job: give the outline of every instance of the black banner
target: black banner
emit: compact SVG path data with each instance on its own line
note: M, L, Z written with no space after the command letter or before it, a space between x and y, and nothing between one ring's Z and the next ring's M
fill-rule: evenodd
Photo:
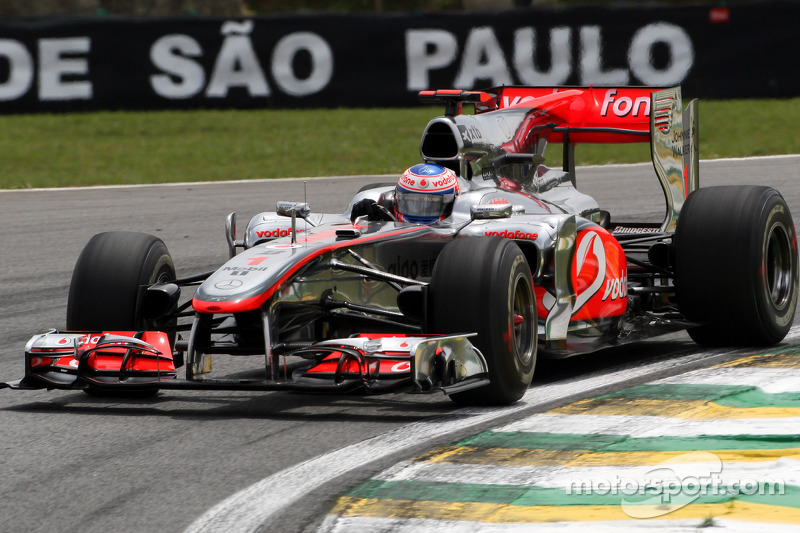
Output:
M501 85L682 85L686 96L706 98L792 97L800 95L800 47L794 46L795 21L800 20L800 3L763 3L722 6L523 9L493 13L401 15L326 15L259 17L241 19L193 18L149 19L107 18L0 23L0 109L1 113L111 109L361 107L417 105L417 91L432 88L480 88Z

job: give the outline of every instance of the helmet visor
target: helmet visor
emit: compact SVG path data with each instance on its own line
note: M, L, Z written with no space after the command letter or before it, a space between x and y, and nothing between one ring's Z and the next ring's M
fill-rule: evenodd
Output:
M397 191L396 199L399 212L406 216L415 217L440 217L444 211L446 196L439 194L404 192Z

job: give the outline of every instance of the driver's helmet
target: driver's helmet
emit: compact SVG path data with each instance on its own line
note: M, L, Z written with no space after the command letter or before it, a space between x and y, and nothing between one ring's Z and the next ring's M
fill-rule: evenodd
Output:
M403 173L397 184L395 191L395 204L396 218L401 221L430 224L443 219L450 214L455 198L460 194L460 190L457 177L454 171L436 164L425 163L412 166Z

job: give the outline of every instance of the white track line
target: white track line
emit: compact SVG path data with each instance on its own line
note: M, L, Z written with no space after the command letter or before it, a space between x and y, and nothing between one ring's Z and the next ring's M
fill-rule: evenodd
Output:
M499 524L444 520L349 517L329 517L320 529L328 533L373 533L380 532L403 533L528 533L532 531L562 533L641 533L646 530L656 533L696 533L706 531L733 533L750 533L757 532L780 533L799 533L800 526L788 524L768 524L729 520L715 517L710 525L702 519L688 519L680 520L658 519L639 520L634 525L629 521L574 522Z
M227 498L202 515L186 529L186 533L228 533L253 532L283 510L301 500L306 494L356 468L363 468L365 456L375 461L420 445L436 437L445 436L487 423L505 416L575 395L590 396L594 390L632 379L654 376L665 370L673 370L726 352L720 349L680 357L676 359L646 364L634 369L623 369L601 376L573 379L530 389L518 404L502 408L466 408L457 410L452 414L410 424L303 462L267 477ZM784 342L791 344L800 340L800 325L791 329Z

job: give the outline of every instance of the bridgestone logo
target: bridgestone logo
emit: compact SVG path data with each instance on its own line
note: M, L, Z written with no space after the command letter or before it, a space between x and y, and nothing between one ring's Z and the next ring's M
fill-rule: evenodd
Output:
M612 232L614 234L644 234L657 233L657 230L653 228L641 227L615 227Z

